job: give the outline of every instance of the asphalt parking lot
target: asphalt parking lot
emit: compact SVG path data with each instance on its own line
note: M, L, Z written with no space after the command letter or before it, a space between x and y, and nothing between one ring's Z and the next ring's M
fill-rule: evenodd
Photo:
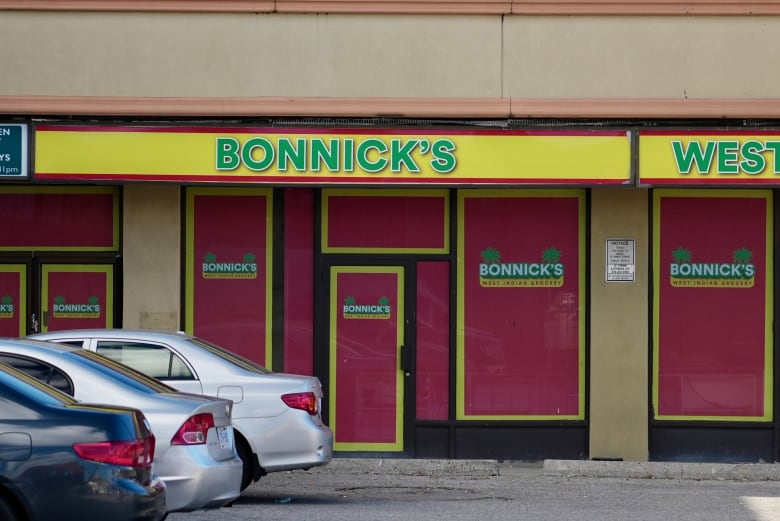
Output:
M471 521L475 520L592 521L688 521L780 521L780 466L772 464L727 465L636 464L621 462L572 462L562 461L528 462L384 460L355 461L334 459L329 466L313 470L275 473L250 486L233 506L213 511L170 514L169 521L261 520L356 520L399 521L426 520Z

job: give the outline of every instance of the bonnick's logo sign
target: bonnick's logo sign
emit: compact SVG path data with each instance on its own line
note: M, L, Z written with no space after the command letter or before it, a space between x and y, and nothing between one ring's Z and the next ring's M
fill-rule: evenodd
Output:
M86 303L70 304L66 303L65 297L61 296L54 297L54 303L52 311L55 318L100 318L101 307L98 296L90 296Z
M376 304L357 304L355 297L347 296L343 306L343 317L346 319L389 319L391 314L392 308L387 297L380 297Z
M12 297L8 295L4 295L0 300L0 318L13 318L14 314L15 308Z
M453 140L445 137L434 139L395 136L386 141L378 137L357 138L349 137L340 138L304 137L291 137L283 136L276 139L264 136L252 136L243 143L234 137L222 136L216 138L216 171L233 171L242 166L253 172L261 172L275 169L280 172L323 172L348 174L354 172L377 174L385 172L418 174L427 167L439 174L448 174L457 167L456 146Z
M749 288L754 286L756 270L755 266L752 262L752 252L744 247L735 250L732 256L731 262L692 262L692 252L681 246L672 252L672 261L670 265L670 282L673 287L722 287Z
M202 275L204 279L257 279L258 266L256 262L256 256L252 253L245 253L241 262L217 262L217 256L213 253L209 252L204 255L204 259L202 265Z
M553 246L542 251L541 262L502 262L500 252L493 247L489 247L481 253L482 261L479 265L480 286L485 287L561 287L564 282L564 265L561 261L562 252Z

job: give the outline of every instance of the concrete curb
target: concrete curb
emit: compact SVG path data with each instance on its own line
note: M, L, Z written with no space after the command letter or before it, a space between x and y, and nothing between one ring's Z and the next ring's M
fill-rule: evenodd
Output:
M337 474L379 474L402 475L437 476L455 476L486 477L498 475L498 464L496 460L458 460L436 459L385 459L363 458L333 458L330 463L322 467L318 467L312 471Z
M768 463L742 464L738 463L688 463L666 462L644 462L565 460L545 460L543 464L544 475L578 476L583 477L610 477L656 479L726 480L749 481L780 481L780 465Z
M490 460L405 459L357 458L337 458L325 466L314 468L312 472L336 474L379 475L377 474L440 477L491 477L501 475L519 475L531 471L539 472L551 476L582 477L606 477L644 479L732 480L739 481L780 481L780 464L764 463L747 464L733 463L626 462L621 461L561 460L548 459L541 462L518 462Z

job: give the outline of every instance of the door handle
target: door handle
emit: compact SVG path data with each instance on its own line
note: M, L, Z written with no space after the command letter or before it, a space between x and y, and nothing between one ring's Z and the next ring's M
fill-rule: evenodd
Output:
M409 352L409 348L406 346L400 346L400 369L406 373L410 373L412 368L411 365L411 357Z

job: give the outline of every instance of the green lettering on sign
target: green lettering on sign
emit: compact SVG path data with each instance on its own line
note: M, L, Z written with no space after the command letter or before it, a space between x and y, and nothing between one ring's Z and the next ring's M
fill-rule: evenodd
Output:
M704 151L699 141L692 141L686 150L682 147L685 146L679 141L672 141L672 147L678 170L682 174L689 174L695 162L697 170L703 174L709 173L715 148L716 143L711 141L707 142Z
M741 143L737 140L731 139L727 140L690 141L687 145L681 141L677 140L671 142L673 155L679 174L688 175L695 171L703 176L714 174L725 176L735 176L743 174L753 176L767 173L776 175L780 174L780 141L761 141L754 139L749 139Z
M419 174L426 167L438 174L447 175L457 167L456 144L449 138L430 139L411 137L395 137L386 141L379 137L372 137L360 140L351 137L337 138L280 136L277 140L257 135L248 138L242 143L239 139L227 136L217 137L215 143L215 162L217 171L234 171L242 167L254 172L262 172L272 168L281 173L297 172L302 173L318 173L323 172L349 174L353 172L375 174L389 173L398 174Z

